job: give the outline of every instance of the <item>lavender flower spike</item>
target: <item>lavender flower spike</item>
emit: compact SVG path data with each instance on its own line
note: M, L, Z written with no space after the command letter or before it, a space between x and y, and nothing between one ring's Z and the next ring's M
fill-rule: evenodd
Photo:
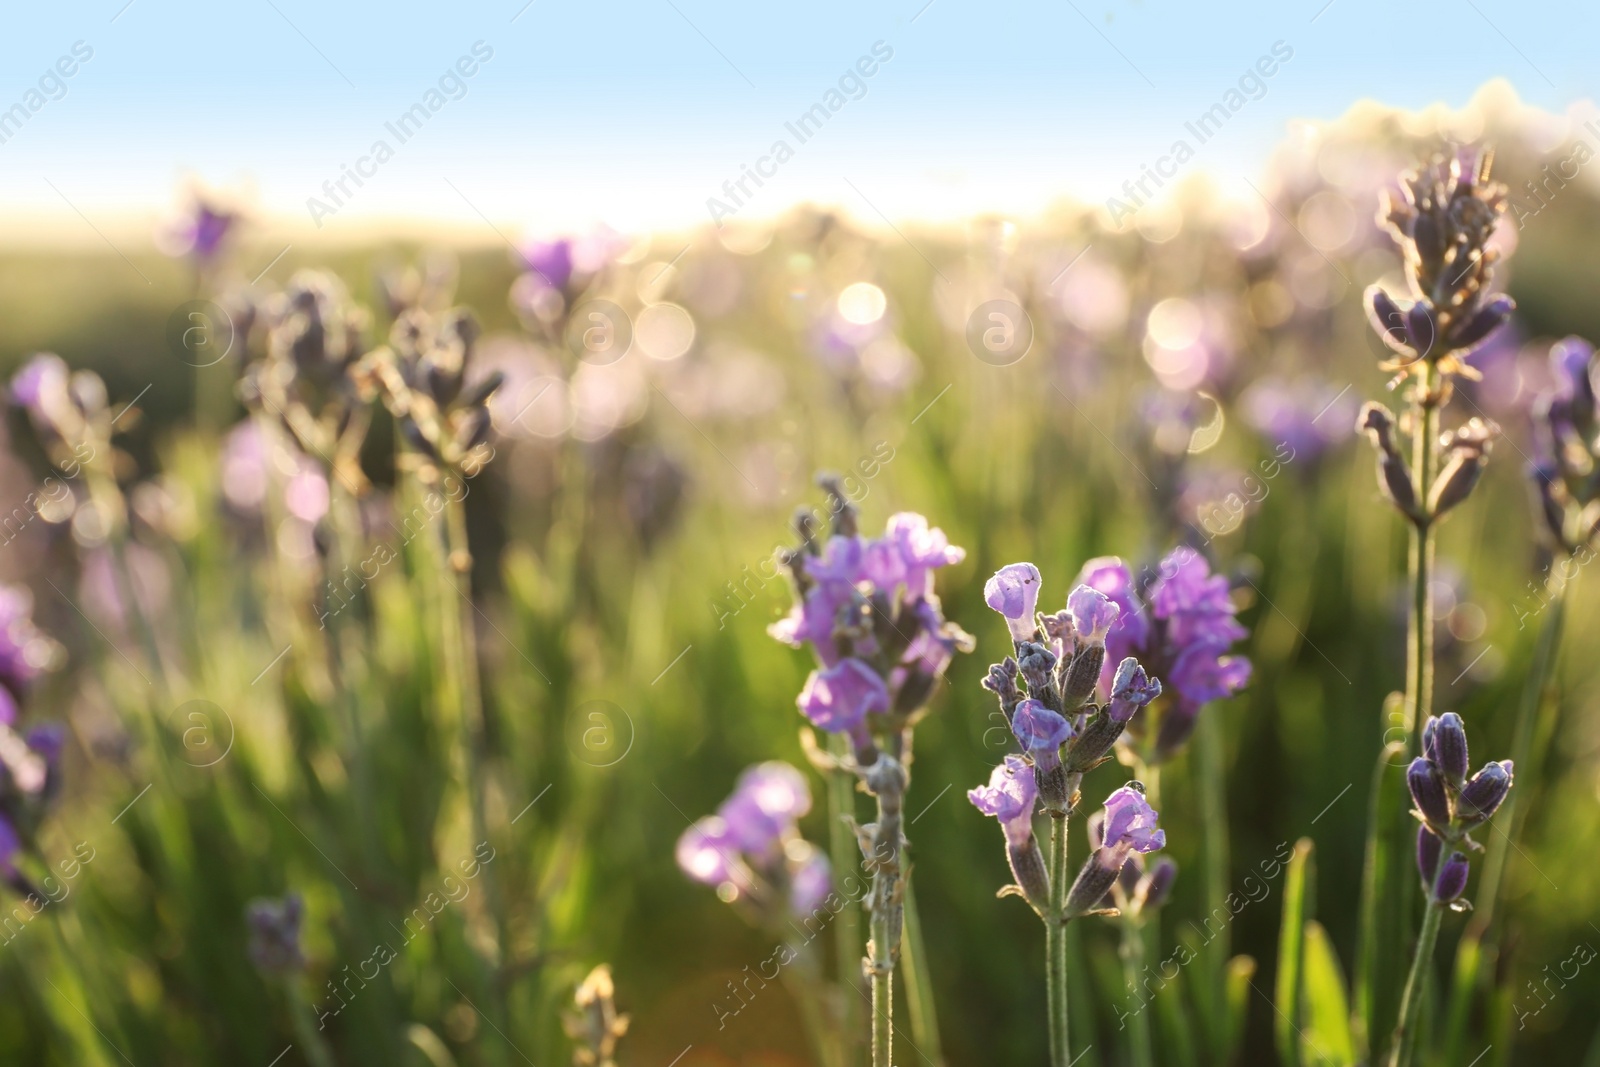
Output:
M1073 736L1072 727L1064 717L1032 698L1023 701L1017 706L1011 721L1012 732L1032 760L1039 793L1046 809L1052 813L1064 813L1070 809L1073 789L1061 760L1060 747Z
M985 584L984 592L986 604L1006 618L1007 624L1014 642L1028 641L1034 639L1036 628L1035 616L1041 581L1040 571L1031 563L1024 562L1007 565L995 573Z
M813 724L827 732L849 733L859 749L865 743L870 744L864 725L866 715L872 711L883 712L889 709L889 695L887 686L882 678L862 661L848 657L832 667L811 673L797 700L799 708Z
M1134 852L1147 854L1165 846L1165 833L1156 826L1158 815L1145 799L1142 784L1132 783L1115 791L1107 798L1100 833L1103 841L1081 869L1068 894L1065 911L1070 918L1100 909L1106 896Z
M1037 789L1032 771L1021 757L1010 755L992 772L989 784L968 791L968 798L978 810L999 820L1006 839L1008 860L1015 882L1031 905L1042 914L1049 896L1049 879L1041 849L1032 832L1032 820L1037 804Z
M1108 866L1113 860L1118 871L1131 852L1146 854L1162 849L1165 844L1165 832L1157 827L1158 814L1147 801L1141 784L1135 783L1117 789L1105 801L1105 821L1103 829L1103 842L1097 856L1105 854L1100 861Z
M1037 800L1037 789L1028 764L1020 756L1008 755L1002 764L994 768L987 786L982 786L969 790L967 794L970 801L981 813L998 819L1009 846L1024 844L1033 838L1032 820Z
M1017 706L1011 725L1015 737L1032 758L1036 767L1046 770L1059 766L1059 747L1072 737L1072 728L1065 718L1035 699L1026 699Z
M1087 585L1079 585L1068 596L1068 608L1072 615L1079 642L1087 645L1104 647L1108 633L1121 614L1121 607L1106 594Z

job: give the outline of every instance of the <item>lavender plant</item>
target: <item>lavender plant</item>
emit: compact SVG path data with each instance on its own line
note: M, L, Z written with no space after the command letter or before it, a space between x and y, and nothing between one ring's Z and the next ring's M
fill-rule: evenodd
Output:
M850 790L830 790L831 815L847 820L873 879L867 906L871 927L863 969L871 984L873 1064L890 1067L892 1047L892 977L899 959L903 928L910 927L914 947L916 927L904 920L911 913L902 814L909 783L913 733L956 651L970 651L972 639L944 616L933 585L934 570L960 562L966 554L920 514L902 513L891 516L881 539L860 536L856 509L840 480L826 476L818 480L830 495L832 531L822 543L813 513L801 511L795 523L803 543L784 557L799 599L789 615L768 630L778 640L793 647L810 646L821 665L808 678L796 703L812 725L840 740L825 753L812 746L812 761L838 782L843 774L856 779L877 804L873 822L856 826ZM931 1005L925 975L918 975L908 994ZM858 948L840 941L841 968ZM836 847L834 866L846 867ZM926 1005L918 1014L932 1021Z
M811 810L812 798L802 773L787 763L771 761L748 768L715 814L698 819L680 837L675 851L679 866L691 879L716 887L719 898L740 910L754 926L783 938L780 948L751 975L749 966L743 984L728 983L732 1006L715 1005L720 1028L776 975L767 973L768 965L785 979L800 1006L820 1059L828 1065L840 1064L844 1043L824 994L820 961L810 942L834 919L834 909L822 907L832 888L832 873L825 853L800 837L797 822ZM807 929L813 920L817 928L802 937L796 919Z
M1160 695L1163 687L1130 655L1114 667L1107 700L1096 699L1108 664L1107 640L1125 610L1104 591L1080 582L1069 595L1066 609L1049 616L1037 612L1042 575L1032 563L1016 563L1002 568L985 584L985 602L1006 619L1015 654L992 666L982 685L994 693L1023 755L1010 757L992 773L989 785L968 792L977 809L1000 820L1015 883L1000 892L1023 897L1045 924L1050 1063L1062 1067L1069 1063L1066 926L1074 917L1121 914L1107 899L1134 853L1154 852L1165 844L1165 835L1139 781L1118 789L1107 798L1095 849L1068 888L1068 818L1079 807L1082 776L1107 760L1131 719ZM1032 832L1032 818L1040 806L1052 820L1048 864ZM1148 1032L1135 1046L1142 1065L1150 1063ZM1094 561L1086 570L1094 575L1106 561Z
M1535 737L1549 737L1554 724L1541 720L1541 709L1560 705L1547 697L1564 631L1570 588L1593 555L1595 538L1600 532L1600 424L1597 420L1595 382L1600 376L1600 361L1588 341L1570 336L1552 345L1549 354L1552 386L1534 400L1531 410L1535 456L1527 468L1542 536L1539 557L1542 577L1527 583L1534 592L1531 605L1519 611L1519 630L1537 617L1538 631L1522 688L1511 743L1511 762L1525 767L1540 765L1539 755L1533 752ZM1473 989L1485 960L1484 944L1495 916L1511 848L1520 838L1525 808L1514 795L1504 803L1501 832L1490 838L1471 925L1457 949L1458 995L1452 1000L1448 1033L1454 1049L1464 1037Z
M62 723L37 722L23 730L20 718L36 678L60 660L60 647L36 628L32 619L32 597L24 587L0 586L0 881L22 896L33 915L46 906L46 897L36 885L32 867L38 864L50 879L49 859L43 854L38 841L40 827L59 797L62 785L61 763L67 735ZM16 935L6 927L7 940Z
M1383 405L1368 403L1357 424L1377 448L1379 489L1410 525L1411 610L1408 617L1407 674L1401 725L1406 739L1400 754L1411 757L1420 734L1425 748L1438 729L1431 714L1434 682L1432 580L1437 522L1466 499L1478 483L1499 427L1477 416L1441 434L1440 421L1457 379L1481 377L1466 357L1508 318L1515 305L1508 296L1491 293L1492 268L1499 255L1490 242L1506 200L1506 188L1490 180L1492 153L1461 151L1402 176L1400 198L1388 196L1378 218L1398 244L1412 301L1404 307L1378 285L1367 290L1366 308L1373 330L1397 356L1382 367L1396 373L1390 388L1404 388L1409 410L1403 424ZM1418 852L1430 893L1386 1058L1393 1067L1406 1067L1414 1049L1421 987L1437 933L1441 909L1465 888L1465 862L1453 853L1442 862L1424 848ZM1377 848L1397 855L1403 824L1380 825L1373 828L1386 844L1369 846L1362 995L1371 1039L1383 1017L1378 982L1390 950L1375 933L1380 896L1403 891L1396 884L1379 885ZM1418 802L1437 840L1453 845L1462 837L1443 788L1427 793L1430 807ZM1425 752L1407 771L1413 794L1428 781L1433 753ZM1405 932L1407 911L1401 907L1394 913ZM1402 447L1401 434L1410 435L1409 460ZM1450 727L1447 744L1454 744L1457 727Z
M1513 761L1488 762L1470 778L1466 732L1459 715L1450 713L1428 720L1423 733L1423 753L1407 769L1407 784L1415 807L1412 814L1423 824L1417 830L1416 860L1427 902L1388 1057L1389 1067L1406 1067L1414 1055L1423 989L1444 910L1465 911L1471 906L1462 899L1469 876L1469 860L1460 847L1476 852L1483 848L1470 837L1470 832L1488 822L1508 796L1513 782Z

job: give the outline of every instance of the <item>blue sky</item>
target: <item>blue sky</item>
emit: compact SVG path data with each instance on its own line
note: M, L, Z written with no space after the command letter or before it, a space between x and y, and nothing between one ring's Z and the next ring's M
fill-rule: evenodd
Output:
M1182 4L1167 0L1082 0L994 5L967 0L761 5L718 0L520 1L327 5L309 0L101 0L9 10L0 46L0 111L17 102L79 40L94 54L0 149L0 215L14 222L91 218L102 226L147 225L188 175L222 187L248 187L259 212L309 227L306 201L384 137L396 151L323 227L329 235L390 218L562 228L604 220L625 228L695 224L708 218L706 201L785 136L796 150L743 210L766 216L804 198L840 204L859 215L910 219L964 215L979 207L1031 212L1061 194L1100 201L1160 153L1280 40L1294 52L1194 163L1224 177L1255 173L1292 118L1333 118L1363 97L1408 107L1463 104L1485 80L1506 77L1525 101L1557 112L1596 93L1592 47L1600 21L1592 5L1473 0L1405 5L1355 0ZM494 53L413 140L401 145L384 130L480 40ZM879 40L894 52L816 137L799 146L783 126L820 99Z

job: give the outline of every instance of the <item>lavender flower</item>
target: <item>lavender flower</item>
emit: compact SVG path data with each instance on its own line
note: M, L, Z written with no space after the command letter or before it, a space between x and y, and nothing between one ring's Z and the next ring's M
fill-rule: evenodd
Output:
M247 921L250 928L249 956L254 965L264 973L271 975L289 974L304 969L306 962L300 944L300 934L303 915L303 900L298 893L291 892L281 899L259 899L251 902L247 909Z
M1571 555L1592 544L1600 530L1600 428L1600 415L1597 411L1596 382L1600 380L1600 362L1592 345L1578 337L1569 337L1553 345L1549 356L1555 385L1537 399L1533 409L1536 455L1528 470L1537 490L1541 513L1550 537L1559 551Z
M1006 618L1013 640L1019 642L1031 639L1036 629L1035 615L1041 579L1038 569L1032 563L1016 563L1002 568L986 582L984 590L986 604Z
M1489 820L1505 800L1514 782L1512 761L1489 761L1474 775L1467 779L1468 749L1464 727L1458 715L1451 713L1428 719L1423 732L1423 754L1408 767L1407 782L1415 807L1414 814L1422 822L1417 845L1418 869L1430 898L1444 904L1456 901L1465 889L1468 860L1462 852L1452 852L1441 871L1439 865L1444 848L1466 842L1469 848L1476 848L1468 834Z
M1328 451L1351 437L1349 428L1357 414L1356 400L1345 398L1345 393L1323 381L1307 378L1291 380L1263 378L1251 385L1239 399L1244 417L1266 440L1290 449L1290 460L1310 471Z
M788 616L768 628L771 636L792 647L810 646L824 669L810 676L800 706L815 725L830 732L851 733L860 750L868 732L862 725L863 716L879 711L905 722L920 712L955 652L971 649L971 638L944 618L933 588L933 571L961 561L966 554L918 514L900 513L890 517L882 538L863 538L855 530L855 514L840 484L830 479L823 483L834 499L835 533L820 547L809 537L809 518L803 529L807 544L787 558L799 598Z
M1452 377L1479 378L1479 372L1464 360L1466 355L1506 321L1516 306L1507 295L1489 295L1492 268L1499 255L1488 243L1506 203L1506 187L1490 180L1493 154L1462 151L1449 159L1437 158L1427 166L1403 176L1399 199L1387 193L1380 219L1400 247L1413 302L1405 308L1376 285L1367 291L1366 307L1374 332L1400 357L1384 366L1405 376L1420 373L1420 364L1428 364L1444 377L1436 403L1447 401Z
M1032 820L1037 807L1038 794L1033 772L1026 761L1016 756L1007 756L1002 764L993 769L988 785L968 790L968 799L981 813L998 819L1005 838L1008 861L1017 887L1033 907L1042 914L1049 896L1049 881L1042 853L1032 831Z
M1165 832L1157 827L1158 815L1149 804L1139 783L1131 783L1113 792L1106 800L1100 822L1097 847L1081 869L1067 895L1066 912L1068 917L1089 914L1101 909L1104 899L1134 853L1149 854L1165 846Z
M790 914L809 915L828 894L831 877L826 857L799 837L797 821L811 809L811 794L802 773L786 763L771 761L748 768L715 814L698 819L679 838L675 855L680 868L693 880L716 887L724 901L748 903L761 923L777 926Z
M1064 717L1037 700L1027 699L1017 706L1011 722L1012 733L1032 760L1034 766L1041 776L1060 768L1060 747L1073 736L1072 727Z
M1163 559L1141 597L1125 564L1115 557L1102 557L1085 564L1078 581L1106 595L1120 610L1106 637L1107 653L1099 680L1102 691L1115 691L1114 671L1131 656L1163 677L1171 697L1164 707L1149 755L1154 760L1168 758L1191 734L1200 709L1207 703L1234 695L1247 685L1252 670L1248 660L1227 653L1232 644L1248 634L1237 621L1226 578L1211 573L1205 558L1191 548L1179 547ZM1143 730L1143 723L1135 716L1134 727Z

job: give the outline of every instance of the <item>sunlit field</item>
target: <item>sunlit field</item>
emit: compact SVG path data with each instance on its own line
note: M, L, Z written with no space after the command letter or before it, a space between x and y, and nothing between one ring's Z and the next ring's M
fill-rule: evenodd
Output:
M0 358L10 384L0 484L0 1063L828 1067L1597 1064L1597 598L1589 567L1600 517L1600 309L1592 130L1523 106L1499 88L1461 112L1357 108L1335 123L1296 125L1239 198L1203 175L1113 224L1102 204L932 227L804 207L672 233L461 231L436 240L290 241L224 189L182 188L178 217L141 241L0 247Z

